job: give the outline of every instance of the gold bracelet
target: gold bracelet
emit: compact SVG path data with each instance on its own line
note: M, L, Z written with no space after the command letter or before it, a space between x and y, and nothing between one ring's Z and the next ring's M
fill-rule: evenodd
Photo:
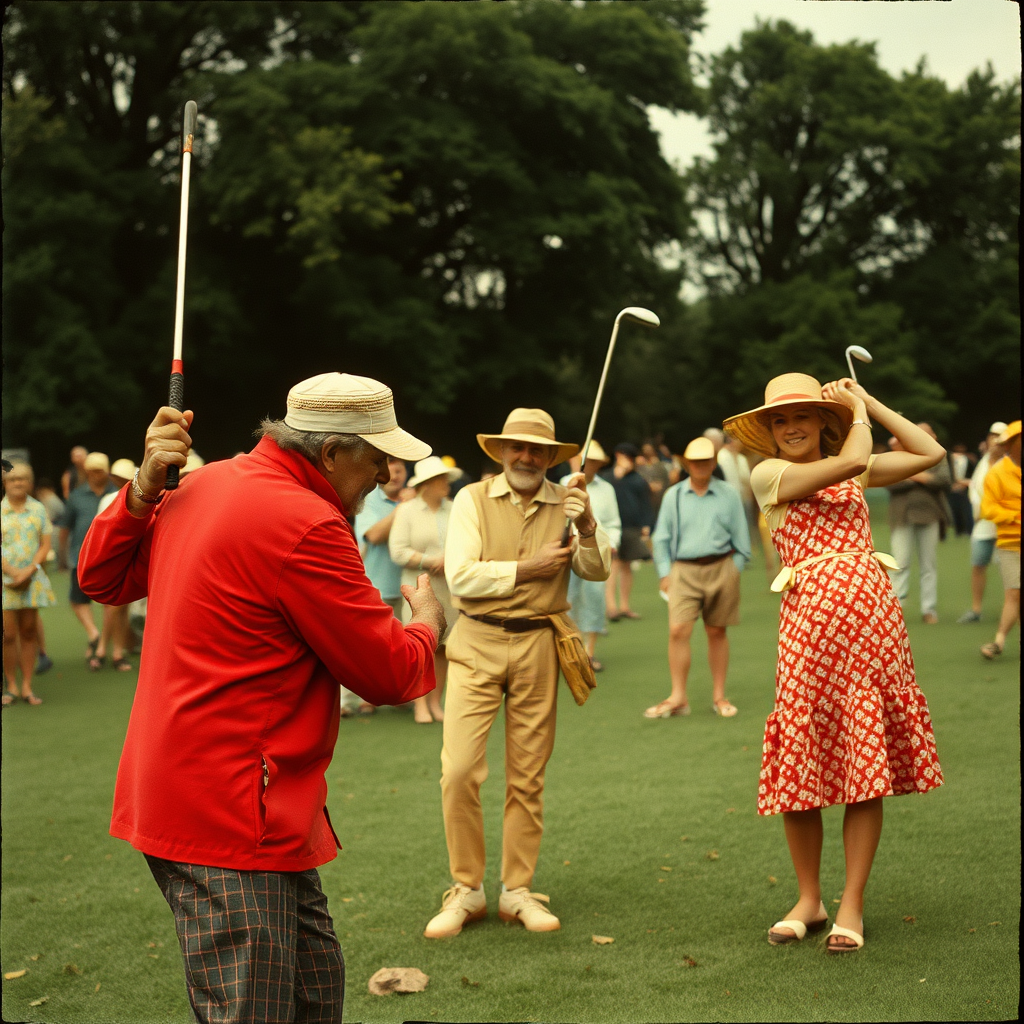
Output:
M163 491L155 498L147 497L141 488L138 482L139 470L136 470L131 482L132 492L138 500L148 505L157 505L163 498Z
M851 422L851 426L860 424L868 426L870 431L871 427L869 422L864 420L856 419Z

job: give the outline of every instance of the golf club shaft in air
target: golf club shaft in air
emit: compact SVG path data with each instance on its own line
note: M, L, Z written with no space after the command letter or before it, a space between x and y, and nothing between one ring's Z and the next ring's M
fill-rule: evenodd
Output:
M590 447L596 427L596 423L621 321L627 319L651 327L660 326L660 319L651 311L641 307L627 307L620 311L615 319L589 424L584 445L581 451L580 472L584 471ZM565 547L569 541L571 522L567 521L562 543Z
M180 219L172 364L169 389L169 405L179 411L184 411L182 346L185 278L191 157L197 117L197 104L190 100L185 105L183 117L183 128ZM169 490L177 488L179 481L179 466L168 467L165 488Z
M858 382L856 373L853 362L854 357L862 362L868 363L872 362L872 356L866 349L860 346L849 346L845 353L850 375L854 382Z

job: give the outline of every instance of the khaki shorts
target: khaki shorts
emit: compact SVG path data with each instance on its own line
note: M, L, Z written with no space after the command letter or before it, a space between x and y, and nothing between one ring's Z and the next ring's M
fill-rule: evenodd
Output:
M696 621L701 615L706 626L725 627L739 624L740 574L731 555L718 561L705 565L676 561L670 570L668 595L670 626Z
M1015 550L996 548L996 555L1003 583L1004 590L1020 589L1020 550Z

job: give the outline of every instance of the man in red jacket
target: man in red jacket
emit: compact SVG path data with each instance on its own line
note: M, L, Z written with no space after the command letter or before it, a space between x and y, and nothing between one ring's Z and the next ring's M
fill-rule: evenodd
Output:
M434 688L433 654L446 622L425 574L402 592L415 613L404 629L366 577L349 521L370 491L389 480L388 455L418 461L430 448L397 427L390 389L367 378L329 372L292 388L284 421L264 420L261 439L253 452L191 472L175 491L163 491L168 466L186 464L193 414L162 407L146 433L145 458L135 478L93 522L79 558L79 580L84 591L100 602L121 605L148 595L146 643L115 792L111 832L142 851L174 914L192 1007L199 1021L341 1021L345 965L315 867L334 858L338 844L327 812L325 775L339 730L339 682L374 705L406 703Z

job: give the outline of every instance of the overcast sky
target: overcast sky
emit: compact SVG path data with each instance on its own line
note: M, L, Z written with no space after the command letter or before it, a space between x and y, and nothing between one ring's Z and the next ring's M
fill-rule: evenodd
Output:
M1000 81L1021 78L1021 45L1019 5L1011 0L707 0L704 31L694 38L694 49L707 56L738 42L742 32L754 27L756 21L786 19L801 29L810 29L818 43L827 44L856 40L874 42L881 66L895 76L914 67L923 55L930 71L953 87L961 85L971 71L991 63ZM661 134L665 156L685 168L695 155L709 155L708 137L701 121L690 115L674 115L651 107L652 124Z

